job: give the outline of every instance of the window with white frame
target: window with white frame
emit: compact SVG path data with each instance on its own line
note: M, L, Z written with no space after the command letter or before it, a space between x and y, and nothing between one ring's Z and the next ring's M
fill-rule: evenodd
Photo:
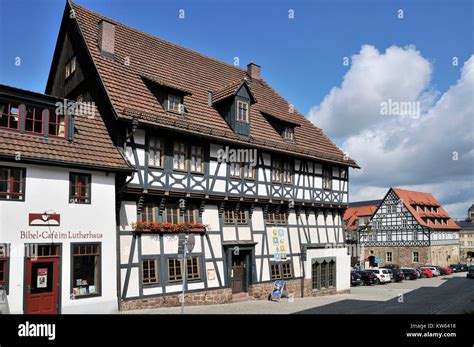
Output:
M204 173L204 152L202 146L192 145L190 147L190 171L194 173Z
M323 189L327 190L331 190L332 188L332 168L328 166L323 166Z
M407 222L406 218L402 218L401 222L403 230L404 229L408 228L407 227Z
M240 101L241 100L237 101L237 115L236 120L240 122L249 123L249 106L248 102Z
M386 261L387 263L391 263L393 260L393 253L391 252L387 252L386 255Z
M174 170L185 171L186 169L186 144L181 142L175 142L173 145L173 168Z
M413 262L419 262L419 252L413 252L412 256Z
M161 139L156 137L151 137L149 138L148 149L148 165L150 166L159 167L163 167L163 149L162 147L163 143Z
M180 96L169 94L168 93L167 106L167 111L173 112L176 113L182 113L183 109L182 101L182 97Z

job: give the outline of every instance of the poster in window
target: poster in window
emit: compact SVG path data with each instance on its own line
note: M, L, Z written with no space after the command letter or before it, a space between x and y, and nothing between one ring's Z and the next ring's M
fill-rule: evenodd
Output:
M272 228L272 240L274 251L274 260L277 261L282 261L286 260L287 256L287 247L285 229L285 228L278 227L280 228L274 227L276 228Z
M37 288L46 288L47 286L47 281L48 269L46 268L38 268L37 273Z

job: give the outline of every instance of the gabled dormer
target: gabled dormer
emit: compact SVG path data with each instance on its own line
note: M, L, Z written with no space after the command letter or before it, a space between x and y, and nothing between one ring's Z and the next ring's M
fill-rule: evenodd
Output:
M262 113L266 119L272 126L280 135L283 139L289 142L296 142L295 133L295 128L301 125L293 121L276 116L266 112L262 112Z
M249 86L247 79L244 79L209 94L209 104L216 109L226 121L236 134L244 136L250 136L251 112L251 107L256 101L256 100Z
M142 76L143 81L154 95L159 103L166 113L178 115L182 115L186 114L186 110L185 97L193 94L188 90L182 87L164 80L155 78L150 76Z

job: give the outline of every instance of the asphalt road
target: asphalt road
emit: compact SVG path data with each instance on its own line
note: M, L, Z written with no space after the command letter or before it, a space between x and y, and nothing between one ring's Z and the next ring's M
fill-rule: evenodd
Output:
M325 305L304 310L296 313L311 314L424 314L455 314L470 313L474 314L474 279L466 279L465 273L459 273L454 276L446 277L441 277L437 279L445 282L440 285L435 287L422 287L409 291L402 290L404 283L405 285L411 281L405 281L401 283L392 283L388 285L383 289L384 286L377 286L377 290L395 290L398 284L400 288L400 293L388 301L356 300L348 299ZM359 288L353 288L352 293L374 289L371 287L361 287ZM418 282L427 281L427 279L421 279L412 282Z
M383 285L352 287L350 294L343 294L313 297L297 298L293 300L283 299L279 302L273 302L265 300L248 301L228 304L201 306L189 306L185 308L185 314L362 314L366 313L387 314L418 314L457 313L474 312L474 279L466 279L466 273L458 273L449 276L445 276L393 283ZM121 314L180 314L180 307L147 309L132 311L122 311Z

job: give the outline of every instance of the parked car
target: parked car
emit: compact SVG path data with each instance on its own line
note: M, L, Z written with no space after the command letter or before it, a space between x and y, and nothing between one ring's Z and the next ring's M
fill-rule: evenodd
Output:
M448 267L450 267L453 273L460 272L459 265L457 264L452 264Z
M368 286L379 283L379 281L377 277L372 271L366 270L357 271L357 272L361 277L361 279L364 285L368 285Z
M371 268L367 270L374 272L373 273L377 276L380 284L383 284L391 282L391 276L388 270L389 269L377 268Z
M363 282L360 274L355 271L351 271L351 286L357 286L362 284Z
M441 275L449 275L453 272L452 271L450 267L438 267L439 271L440 271Z
M420 269L416 268L415 269L415 270L417 273L418 278L421 278L422 276L422 271Z
M382 267L388 270L391 276L391 280L395 282L399 282L403 280L404 280L404 275L400 269L398 265L394 264L388 264Z
M441 276L440 275L440 271L434 266L424 266L420 268L424 269L425 268L430 270L432 273L433 277Z
M474 278L474 265L473 267L472 265L468 267L468 271L466 277L469 278Z
M422 268L420 267L419 269L421 272L420 278L429 278L433 277L433 275L432 271L428 268Z
M416 280L419 276L417 270L412 268L401 268L401 272L402 272L406 280Z
M464 272L468 271L468 265L463 263L460 263L459 266L459 270L460 272Z

